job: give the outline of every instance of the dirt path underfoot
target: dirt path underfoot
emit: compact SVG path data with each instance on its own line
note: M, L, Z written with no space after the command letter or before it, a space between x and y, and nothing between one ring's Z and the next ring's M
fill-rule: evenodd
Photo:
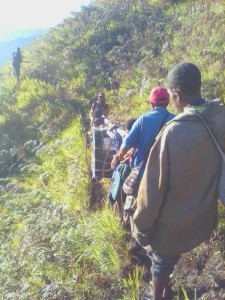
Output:
M215 240L212 239L204 243L192 251L183 255L177 265L176 265L170 281L171 288L171 292L168 300L225 300L225 248L219 248ZM125 272L133 273L131 272L138 266L139 273L143 273L140 285L140 300L146 299L142 297L148 289L149 290L151 279L151 274L150 270L151 266L151 260L147 255L145 250L132 239L128 228L127 227L129 246L128 250L130 258L130 265Z
M106 196L106 191L102 184L100 180L96 179L92 179L90 189L90 208L94 210L102 209L103 205L103 200Z

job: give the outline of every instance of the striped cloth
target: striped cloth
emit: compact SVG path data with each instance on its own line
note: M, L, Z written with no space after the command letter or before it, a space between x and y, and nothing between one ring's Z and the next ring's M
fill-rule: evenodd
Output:
M106 133L109 128L107 127L93 127L92 130L92 163L91 161L92 169L92 178L100 179L103 178L111 178L113 170L111 170L111 162L113 157L116 153L116 149L114 141L108 137Z

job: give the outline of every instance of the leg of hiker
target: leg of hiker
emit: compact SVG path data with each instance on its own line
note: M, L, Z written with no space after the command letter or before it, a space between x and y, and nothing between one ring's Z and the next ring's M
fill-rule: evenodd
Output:
M14 69L14 74L17 79L17 81L19 81L20 71L20 70L16 65Z
M120 210L120 203L117 201L115 201L114 205L113 203L113 208L115 212L119 217L121 213Z
M20 66L17 71L17 81L19 81L20 77Z
M171 257L165 256L161 256L154 252L151 255L152 264L151 269L152 276L153 290L154 300L159 300L166 299L169 293L169 280L170 274L172 274L175 265L179 260L179 256Z
M117 208L118 216L121 217L122 215L123 208L121 207L123 206L122 203L122 190L120 187L120 196L117 200Z

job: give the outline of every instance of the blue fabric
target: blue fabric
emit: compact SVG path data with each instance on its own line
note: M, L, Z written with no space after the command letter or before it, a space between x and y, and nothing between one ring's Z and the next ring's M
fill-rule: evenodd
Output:
M131 170L128 162L124 163L122 163L117 166L113 173L112 180L108 196L109 201L112 202L122 200L121 198L122 190L122 186L125 180L129 174Z
M174 269L174 266L178 263L180 256L171 257L167 256L161 256L154 252L150 255L151 261L152 259L151 273L153 277L157 277L166 276L171 275Z
M134 159L134 167L137 167L141 161L145 161L144 162L138 177L140 181L142 178L150 149L153 144L158 133L161 128L163 119L165 118L166 114L168 114L164 123L165 123L173 119L175 115L168 112L166 108L162 107L156 107L149 112L139 117L133 125L131 130L125 138L123 142L123 146L127 149L134 148L139 148Z

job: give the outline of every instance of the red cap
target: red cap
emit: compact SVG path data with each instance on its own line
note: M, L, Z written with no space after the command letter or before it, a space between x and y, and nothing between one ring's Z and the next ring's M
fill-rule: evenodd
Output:
M149 99L149 102L156 104L168 104L169 102L169 94L166 88L161 87L157 87L155 88L151 91L148 101Z

